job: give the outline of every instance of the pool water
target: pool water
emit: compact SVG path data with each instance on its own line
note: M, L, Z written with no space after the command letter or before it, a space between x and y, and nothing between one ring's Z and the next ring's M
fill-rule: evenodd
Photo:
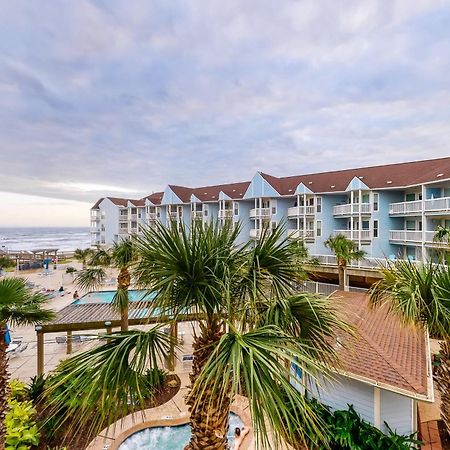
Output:
M190 427L187 423L187 425L167 427L155 427L147 428L130 436L120 445L119 450L149 450L153 449L164 450L183 450L188 443L190 438ZM230 422L228 434L227 434L229 443L232 444L234 433L234 428L243 426L241 419L236 414L230 414Z
M96 304L107 304L111 303L116 292L117 291L97 291L95 292L91 292L84 295L80 298L71 303L73 305ZM133 302L142 301L148 301L152 300L155 296L155 292L150 292L143 290L129 290L129 300Z

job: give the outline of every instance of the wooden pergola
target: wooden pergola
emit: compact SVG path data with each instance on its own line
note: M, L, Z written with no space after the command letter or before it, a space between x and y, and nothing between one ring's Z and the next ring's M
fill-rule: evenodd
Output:
M66 354L72 354L73 332L77 331L96 330L105 330L107 334L112 332L113 328L120 328L120 314L112 308L111 304L91 303L93 304L70 304L58 312L56 318L51 322L35 326L37 338L37 374L41 376L44 372L44 335L47 333L66 332ZM175 363L175 343L177 339L178 327L178 322L190 322L198 320L198 314L185 314L177 316L176 321L172 317L167 315L149 316L149 301L143 300L129 303L129 326L160 324L161 323L170 323L170 335L173 337L169 355L167 359L167 368L174 371Z

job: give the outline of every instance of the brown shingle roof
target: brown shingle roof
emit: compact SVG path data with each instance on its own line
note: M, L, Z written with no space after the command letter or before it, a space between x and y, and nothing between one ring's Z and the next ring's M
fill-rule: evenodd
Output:
M129 200L129 199L122 198L106 197L108 199L113 203L118 206L122 207L126 207Z
M104 199L105 198L101 198L92 206L91 210L95 209L99 209L100 202L101 203Z
M370 307L367 294L338 291L332 295L339 311L343 313L345 320L356 328L357 335L353 336L341 334L340 339L343 346L338 349L338 353L344 372L369 379L389 386L396 390L406 391L414 395L418 394L424 396L428 395L428 372L427 337L425 332L402 324L398 318L389 312L388 305L374 309Z
M340 192L344 191L353 178L357 177L370 188L374 189L399 187L403 187L450 178L450 157L436 159L366 167L327 172L286 177L276 177L266 174L260 174L282 195L291 195L296 189L301 182L313 192Z
M153 193L143 198L145 199L143 200L147 199L155 205L159 205L161 202L163 196L163 192L155 192L157 193Z

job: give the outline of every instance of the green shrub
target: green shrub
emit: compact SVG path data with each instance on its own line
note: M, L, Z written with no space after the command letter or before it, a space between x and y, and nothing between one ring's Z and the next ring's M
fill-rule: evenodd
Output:
M6 432L5 450L29 450L32 446L36 446L39 444L40 434L35 421L36 411L33 407L31 401L19 401L15 399L9 399L8 404L9 408L5 418Z
M66 273L69 274L77 272L77 269L73 267L67 267L66 269Z
M361 418L351 405L345 410L332 411L330 407L323 405L314 399L307 401L317 415L325 425L323 431L329 445L320 445L311 441L307 442L308 446L312 450L378 450L382 449L397 450L410 450L412 446L417 446L421 443L417 438L416 433L405 436L399 435L390 429L387 423L385 423L388 433L384 433ZM285 428L289 428L288 422ZM312 432L311 436L315 436Z
M20 402L23 401L28 400L28 392L26 384L19 380L15 379L10 381L9 385L10 389L10 394L9 396L11 400L16 400Z
M46 380L44 375L38 375L40 376L36 376L32 377L30 382L27 387L28 396L31 401L32 399L33 403L35 403L39 400L44 391L45 385Z

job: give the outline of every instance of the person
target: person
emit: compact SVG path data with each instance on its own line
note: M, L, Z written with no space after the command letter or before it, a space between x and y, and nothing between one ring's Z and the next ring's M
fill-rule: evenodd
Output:
M238 427L235 428L234 436L234 440L230 450L237 450L240 448L243 441L246 435L249 433L250 429L245 427L241 427L243 428L241 429Z
M58 291L59 291L61 297L64 296L64 288L65 287L61 286Z
M79 297L78 291L76 289L75 292L73 294L73 299L78 299Z

